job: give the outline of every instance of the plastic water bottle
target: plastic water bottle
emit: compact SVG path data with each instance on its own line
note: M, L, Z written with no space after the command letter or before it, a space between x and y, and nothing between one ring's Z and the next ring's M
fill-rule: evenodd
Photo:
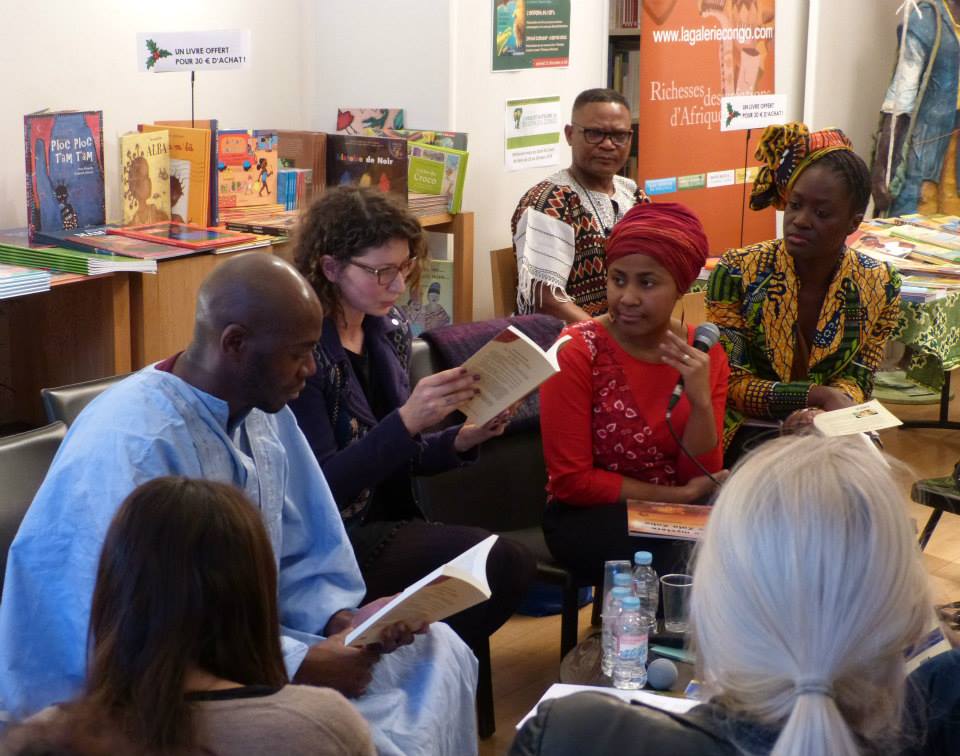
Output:
M648 634L655 631L657 624L657 612L659 601L659 578L652 565L652 554L647 551L639 551L634 555L633 586L633 592L640 600L640 618L648 626Z
M647 628L640 616L640 599L635 596L627 596L622 603L622 610L616 625L616 637L617 651L614 664L613 683L616 688L630 690L642 688L646 683L647 678L646 667L648 640Z
M601 668L604 675L611 676L613 671L616 648L615 634L616 630L616 624L621 612L623 600L632 595L632 590L628 585L622 584L611 589L604 607L604 611L602 615L602 649ZM622 577L629 578L628 574L624 573ZM621 574L614 577L620 578Z

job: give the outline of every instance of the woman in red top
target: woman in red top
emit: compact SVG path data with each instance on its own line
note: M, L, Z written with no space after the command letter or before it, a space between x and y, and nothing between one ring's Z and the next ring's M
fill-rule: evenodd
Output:
M715 483L680 448L665 422L669 397L682 376L684 392L672 412L671 423L684 448L718 480L722 480L722 431L729 369L723 348L718 343L705 354L692 346L695 329L671 317L674 306L698 275L707 257L708 243L700 221L686 207L671 202L635 206L614 229L606 244L608 314L565 328L573 340L559 352L561 371L541 387L541 420L549 498L542 528L553 556L580 577L600 582L605 559L631 559L637 549L652 551L656 569L662 573L684 568L689 545L676 540L635 538L628 535L626 499L690 503L705 501L714 490Z

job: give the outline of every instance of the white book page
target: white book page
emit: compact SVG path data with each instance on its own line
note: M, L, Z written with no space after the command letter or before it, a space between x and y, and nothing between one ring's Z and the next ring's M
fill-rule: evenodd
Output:
M468 422L483 425L535 389L544 381L559 370L556 357L560 342L556 343L546 353L534 342L514 326L508 326L463 364L471 374L480 375L479 394L457 407L467 416Z
M345 640L345 645L377 643L383 630L390 625L400 622L415 625L440 620L490 598L490 591L486 576L486 561L490 550L499 536L491 536L411 585L349 633Z
M869 432L902 425L902 422L878 401L874 399L868 402L837 410L821 413L815 416L813 423L816 429L824 436L838 436Z
M642 690L621 690L616 688L556 683L551 686L526 716L515 726L518 731L526 721L535 715L538 707L543 701L563 697L582 692L594 692L610 695L629 703L635 701L666 711L683 714L701 702L696 700L657 694Z

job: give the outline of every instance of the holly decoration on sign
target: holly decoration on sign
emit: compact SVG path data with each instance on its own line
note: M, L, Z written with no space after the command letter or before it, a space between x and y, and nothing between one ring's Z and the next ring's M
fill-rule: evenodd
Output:
M727 112L725 125L729 126L731 122L742 114L734 109L730 103L726 103L726 108Z
M148 39L146 42L147 49L150 54L146 62L146 67L149 69L153 67L158 60L173 55L170 51L160 48L152 39Z

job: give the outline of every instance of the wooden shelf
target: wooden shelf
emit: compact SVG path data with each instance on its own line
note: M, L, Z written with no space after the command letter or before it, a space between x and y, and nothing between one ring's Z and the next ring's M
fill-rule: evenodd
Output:
M13 416L1 420L37 425L44 423L39 388L56 386L129 372L172 355L186 347L192 337L196 297L201 282L212 269L237 252L221 254L203 253L158 261L157 274L114 274L102 276L55 276L55 287L51 291L6 299L1 304L10 321L14 401ZM454 286L454 321L462 324L473 320L474 214L467 212L454 215L443 212L418 219L428 232L450 234L453 238ZM289 259L292 252L289 244L281 243L255 250Z

